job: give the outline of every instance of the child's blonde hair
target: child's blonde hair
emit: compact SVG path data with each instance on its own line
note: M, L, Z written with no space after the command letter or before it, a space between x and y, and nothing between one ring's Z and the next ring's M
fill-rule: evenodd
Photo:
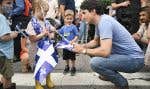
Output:
M69 15L74 16L74 14L73 10L68 9L66 10L65 11L65 17Z
M32 3L33 9L33 13L37 12L36 11L36 10L41 11L42 8L44 11L48 11L49 9L48 1L46 0L32 0L33 2Z

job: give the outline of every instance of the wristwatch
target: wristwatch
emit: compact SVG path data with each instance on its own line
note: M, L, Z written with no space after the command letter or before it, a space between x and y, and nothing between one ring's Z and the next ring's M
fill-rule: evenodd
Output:
M88 53L87 52L87 49L83 49L82 52L84 54Z

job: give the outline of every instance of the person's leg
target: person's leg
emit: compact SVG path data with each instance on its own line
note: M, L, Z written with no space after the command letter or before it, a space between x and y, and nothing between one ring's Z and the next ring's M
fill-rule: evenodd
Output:
M64 74L68 73L70 69L69 64L69 60L65 60L66 63L65 68L63 72L63 74Z
M11 60L9 60L5 58L3 60L3 64L4 64L2 68L1 66L2 70L1 68L2 78L3 88L6 89L4 88L8 89L6 88L11 89L16 89L16 87L15 83L12 83L11 79L14 74L13 68L12 65Z
M148 68L146 67L150 68L150 42L147 48L145 56L145 61L144 59L146 68Z
M71 60L71 62L72 66L70 72L71 70L71 76L74 76L76 72L75 61L76 60Z
M75 67L75 60L71 60L71 64L72 66L70 67Z
M76 58L76 54L74 52L70 52L69 55L70 55L69 59L71 60L71 64L72 64L70 72L71 72L71 76L74 76L76 72L75 62Z
M110 57L106 58L100 57L96 57L92 58L90 64L91 64L91 68L96 72L103 76L113 83L116 85L114 86L120 87L124 87L128 86L128 83L126 79L121 75L120 76L120 72L119 74L118 71L121 72L125 72L130 73L138 71L144 66L144 59L135 59L128 57L130 56L120 55L111 55Z
M25 73L23 72L28 72L29 57L28 52L23 52L20 57L21 61L22 72Z
M8 78L2 77L3 87L2 89L4 88L5 89L16 89L16 84L11 82L11 78Z
M67 59L66 58L65 63L69 68L69 59Z
M68 51L64 49L63 52L63 60L65 60L65 65L66 63L64 71L63 70L63 74L64 74L68 73L70 69L69 64Z
M51 79L51 74L49 73L46 77L46 84L49 89L53 88L54 86L54 84Z

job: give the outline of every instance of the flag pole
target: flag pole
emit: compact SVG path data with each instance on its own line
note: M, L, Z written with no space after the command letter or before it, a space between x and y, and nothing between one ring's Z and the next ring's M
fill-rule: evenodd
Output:
M71 42L67 39L56 30L55 31L56 33L68 43L69 43Z

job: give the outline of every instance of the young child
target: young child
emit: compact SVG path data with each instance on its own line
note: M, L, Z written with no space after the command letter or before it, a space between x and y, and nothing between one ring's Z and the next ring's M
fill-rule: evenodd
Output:
M12 60L14 56L13 48L14 49L13 39L17 37L18 33L19 32L13 31L12 32L9 26L9 24L6 18L8 18L9 14L10 14L13 2L12 1L14 0L0 0L0 66L1 70L0 68L0 73L2 76L0 80L0 89L16 89L16 87L15 83L12 83L12 76L14 75L14 71L12 65Z
M71 44L77 41L78 37L78 32L77 27L73 24L72 23L74 19L74 12L71 10L66 10L65 12L64 21L65 25L62 27L61 28L59 31L59 33L63 35L68 41L70 41ZM71 70L71 76L74 76L76 72L75 63L76 58L75 57L75 53L70 51L66 49L63 49L63 59L65 60L66 64L65 68L63 72L65 74L69 72L70 68L69 64L69 60L71 60L71 65L72 63Z
M55 28L53 27L49 24L46 24L46 20L44 18L46 14L49 9L49 8L48 4L46 0L34 0L33 3L33 16L30 22L29 23L27 28L26 31L29 36L30 41L31 43L31 47L29 52L29 56L31 57L29 57L32 61L34 58L37 64L38 60L36 60L36 57L38 57L34 55L36 55L38 50L36 49L41 48L41 44L44 49L45 44L46 46L50 44L49 42L50 38L48 37L51 37L53 33L50 33L49 29L50 28L50 31L51 30ZM52 83L50 76L50 72L49 74L46 74L46 84L49 89L52 89L50 88L54 87L53 81ZM37 81L39 80L35 78L35 89L43 89L42 85L40 81ZM42 72L43 74L43 71L39 71ZM48 27L49 27L48 29L47 27Z

